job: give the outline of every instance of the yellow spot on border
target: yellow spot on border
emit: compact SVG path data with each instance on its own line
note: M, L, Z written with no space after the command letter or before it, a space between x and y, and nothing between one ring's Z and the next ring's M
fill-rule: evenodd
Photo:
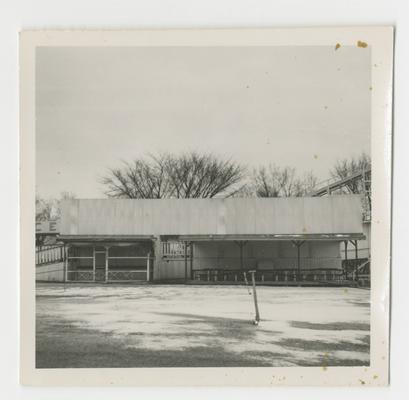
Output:
M373 378L373 379L377 379L378 377L378 375L374 375Z
M338 42L335 46L335 50L338 50L341 46L340 42L339 44Z
M366 382L360 379L359 380L361 384L361 385L365 385L366 383Z
M362 41L358 41L357 43L357 47L364 48L365 48L369 45L367 43Z

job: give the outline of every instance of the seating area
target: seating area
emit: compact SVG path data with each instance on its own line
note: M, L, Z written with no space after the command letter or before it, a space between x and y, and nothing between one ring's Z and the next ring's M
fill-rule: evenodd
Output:
M255 272L255 280L258 282L301 282L326 282L330 281L335 282L340 282L348 279L342 269L319 269L278 269L273 269L259 270ZM249 278L250 275L243 270L211 269L201 269L197 270L193 270L193 280L199 281L216 282L242 282Z

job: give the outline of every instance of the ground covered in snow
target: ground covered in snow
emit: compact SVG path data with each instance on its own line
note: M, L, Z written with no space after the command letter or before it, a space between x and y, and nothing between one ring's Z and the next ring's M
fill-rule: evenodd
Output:
M191 367L290 366L356 366L369 365L370 311L369 290L346 288L258 287L257 291L261 320L258 326L253 325L254 313L253 298L244 286L191 286L177 285L133 286L77 284L38 284L36 292L36 368Z

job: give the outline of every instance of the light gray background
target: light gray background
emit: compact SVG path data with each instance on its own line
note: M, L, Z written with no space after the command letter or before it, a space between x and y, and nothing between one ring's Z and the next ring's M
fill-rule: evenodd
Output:
M171 399L206 398L222 398L228 395L237 399L247 399L254 396L267 399L273 395L283 399L343 399L347 397L359 399L398 399L408 397L406 365L409 356L407 334L409 302L407 256L407 227L409 223L409 192L406 184L407 180L409 137L409 77L407 73L409 69L409 16L407 0L371 0L330 2L322 0L271 1L216 0L200 1L147 1L125 0L120 3L113 0L90 1L74 0L64 3L57 3L50 0L33 2L27 0L2 3L0 15L0 43L2 49L0 83L1 116L0 121L0 177L3 184L1 197L0 218L2 225L0 243L2 274L2 285L0 306L3 327L0 344L1 359L0 382L2 395L10 399L68 399L88 396L102 399L130 399L140 395L145 399L166 397ZM392 327L391 387L382 389L347 388L339 389L324 388L224 389L186 389L80 388L22 388L18 384L18 246L18 48L17 32L21 29L68 27L82 28L137 27L206 27L223 26L236 27L251 26L336 25L397 24L396 49L395 125L394 166L393 260Z
M334 46L312 46L176 47L44 47L36 49L36 192L42 197L58 198L62 191L72 192L80 198L102 198L104 189L100 182L108 167L119 166L121 161L166 151L174 153L188 150L215 154L223 158L230 158L251 168L271 164L295 167L300 175L311 172L321 181L330 178L330 171L337 160L370 153L371 104L371 50L345 45L335 51Z

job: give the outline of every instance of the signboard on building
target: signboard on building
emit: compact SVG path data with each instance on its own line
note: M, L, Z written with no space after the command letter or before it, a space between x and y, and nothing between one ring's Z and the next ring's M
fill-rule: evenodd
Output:
M36 234L47 235L55 235L59 233L60 229L60 221L58 220L50 220L46 221L36 222Z

